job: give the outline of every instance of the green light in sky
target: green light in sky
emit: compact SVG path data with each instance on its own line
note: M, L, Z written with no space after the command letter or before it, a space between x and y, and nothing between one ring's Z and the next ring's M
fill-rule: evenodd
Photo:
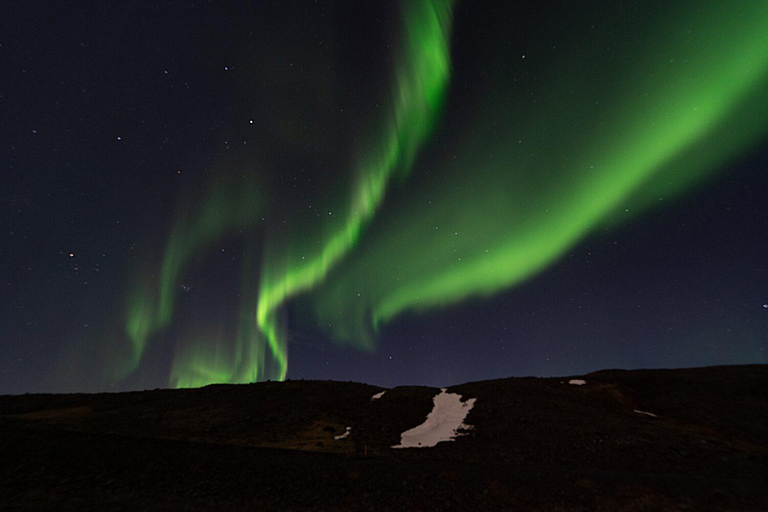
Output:
M371 330L405 312L445 307L468 298L495 294L539 273L591 232L627 221L635 215L694 187L765 135L768 117L768 12L763 3L678 2L640 18L626 17L593 27L588 37L574 30L573 40L562 52L541 58L534 79L527 79L521 63L507 61L477 79L489 93L479 100L467 126L453 126L450 150L430 161L415 162L445 108L464 108L447 100L451 69L450 51L454 1L450 0L403 0L401 36L394 54L389 99L356 150L349 193L320 231L320 243L296 252L303 233L294 231L284 241L267 232L260 257L247 257L237 333L217 328L191 334L177 349L171 373L171 384L186 387L218 382L247 382L266 377L284 379L288 368L288 351L282 313L290 299L306 293L320 321L337 341L363 349L373 348ZM179 216L166 247L157 286L139 288L130 299L125 328L135 355L126 364L126 374L135 369L150 338L171 321L179 279L195 255L218 238L241 229L255 230L265 204L259 187L218 184L200 207ZM415 172L427 171L411 186L389 191L393 177L407 178L416 164ZM441 132L436 143L448 147Z

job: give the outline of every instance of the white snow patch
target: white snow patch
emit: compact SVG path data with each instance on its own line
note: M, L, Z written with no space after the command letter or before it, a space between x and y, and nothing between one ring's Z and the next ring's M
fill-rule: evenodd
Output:
M386 392L386 390L372 396L370 401L374 401L380 399Z
M581 386L586 384L586 381L581 379L573 379L569 380L568 384L573 385Z
M346 429L345 433L342 434L334 437L335 440L340 440L345 439L349 436L351 429L351 427L346 427Z
M474 406L476 398L471 398L462 403L460 394L448 393L446 388L442 388L440 393L433 398L434 405L433 409L428 415L424 423L401 434L401 443L391 448L411 448L432 447L442 441L453 441L457 436L462 435L457 431L461 429L468 429L472 427L463 423L467 415Z
M638 414L645 415L656 418L657 416L658 415L645 411L643 411L635 409L633 411Z

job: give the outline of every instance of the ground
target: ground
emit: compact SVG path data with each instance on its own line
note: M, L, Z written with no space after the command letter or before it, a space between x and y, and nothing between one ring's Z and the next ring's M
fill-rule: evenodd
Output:
M469 383L447 389L477 401L465 421L473 427L462 436L431 448L394 450L401 433L423 422L439 389L402 386L388 391L378 400L370 399L383 388L355 383L309 381L271 382L248 385L216 385L199 389L68 395L0 396L0 508L14 510L513 510L768 510L768 365L667 370L603 371L587 375L548 379L517 378ZM582 386L568 384L573 377L587 381ZM350 426L349 438L335 440Z

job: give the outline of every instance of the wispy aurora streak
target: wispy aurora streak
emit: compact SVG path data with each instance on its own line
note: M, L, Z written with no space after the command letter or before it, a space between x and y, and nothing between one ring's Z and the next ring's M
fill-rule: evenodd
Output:
M131 354L123 366L118 369L116 377L121 378L131 373L136 369L151 338L169 324L173 315L176 294L180 285L179 280L186 267L212 243L229 234L253 227L261 217L264 203L262 191L254 180L245 178L236 180L218 180L193 216L186 207L177 212L177 218L163 255L159 277L156 282L146 279L142 280L129 299L125 327L126 334L131 344ZM245 351L241 344L246 340L238 338L236 353ZM188 197L182 204L197 204L193 197Z
M396 48L388 107L378 119L372 119L373 135L363 138L352 168L351 192L321 233L322 242L311 252L297 250L293 240L275 240L267 233L260 257L246 257L237 335L229 339L224 331L192 336L176 350L170 383L189 388L216 382L248 382L266 378L285 379L288 366L288 351L282 315L289 300L304 294L335 340L364 350L373 348L372 332L401 313L449 306L470 297L490 296L539 273L592 231L620 223L700 183L765 135L768 116L768 8L756 1L724 5L690 2L647 12L642 23L623 22L627 26L599 25L587 35L580 33L558 56L530 55L525 65L540 58L537 80L526 80L519 57L477 79L491 92L482 98L468 125L453 127L461 136L436 159L416 163L445 107L451 109L448 87L451 75L450 49L454 2L449 0L402 0L402 36ZM142 284L129 303L126 328L134 352L120 377L136 369L148 341L171 322L180 277L196 251L222 236L243 229L255 230L264 209L261 190L219 187L196 213L180 218L165 249L159 282ZM415 164L419 178L388 194L393 177L407 177Z
M289 253L269 254L263 273L258 303L257 320L260 329L267 338L272 355L280 362L283 379L287 370L287 348L277 321L278 310L290 298L317 285L337 262L357 243L365 226L373 216L376 208L381 204L391 178L398 172L404 174L410 171L416 153L429 136L443 106L450 77L450 40L453 0L434 0L418 2L406 0L401 3L404 27L396 64L392 95L386 117L376 121L383 129L362 150L355 174L358 183L353 188L352 199L341 228L331 233L321 250L309 259L300 259Z

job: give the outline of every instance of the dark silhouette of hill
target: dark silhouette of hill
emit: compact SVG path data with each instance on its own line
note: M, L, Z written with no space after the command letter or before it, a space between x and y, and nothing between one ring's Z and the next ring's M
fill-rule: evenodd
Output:
M468 383L448 389L476 402L465 421L471 427L464 436L431 448L391 449L400 442L400 434L424 421L439 390L425 387L397 387L372 402L371 397L384 389L364 384L318 381L271 382L248 385L214 385L198 389L89 394L0 396L0 508L12 510L519 510L768 510L768 365L667 370L602 371L579 377L585 385L569 385L570 378L514 378ZM347 439L334 439L351 426Z

